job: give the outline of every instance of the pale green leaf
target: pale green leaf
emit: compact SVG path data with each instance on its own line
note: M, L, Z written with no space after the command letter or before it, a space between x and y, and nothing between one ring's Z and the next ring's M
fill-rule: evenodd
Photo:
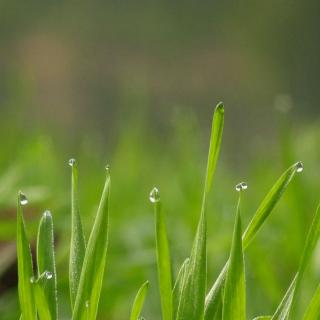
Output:
M47 271L42 274L34 284L34 293L35 299L38 315L39 320L52 320L50 304L49 300L47 299L48 295L47 296L46 289L49 284L50 285L52 278L50 278L52 274L51 273L49 278L47 275L48 275Z
M149 286L149 281L146 281L140 288L136 295L135 299L133 303L132 310L131 308L130 320L138 320L142 309Z
M319 320L320 318L320 284L317 288L317 289L311 300L310 304L308 306L303 318L303 320Z

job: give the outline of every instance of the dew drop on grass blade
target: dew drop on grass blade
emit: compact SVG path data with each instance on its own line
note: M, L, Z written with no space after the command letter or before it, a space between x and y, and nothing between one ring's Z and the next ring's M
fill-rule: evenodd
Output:
M246 250L250 243L254 238L280 199L297 172L301 172L303 167L301 162L297 162L286 170L275 183L263 200L258 208L244 233L242 237L243 250ZM205 311L205 320L213 320L220 307L222 290L228 266L228 262L227 262L220 273L217 279L206 296Z
M157 188L153 188L150 193L149 198L154 205L155 217L156 245L158 276L162 313L162 320L172 320L172 316L173 312L172 307L172 283L171 266L171 262L169 246L166 227L163 213L161 207L161 202L159 190Z
M312 298L310 303L307 308L303 318L303 320L316 320L320 319L320 284L317 288L315 293Z
M74 307L72 319L75 320L81 319L86 320L95 320L97 314L98 306L102 284L106 261L108 238L108 211L110 187L110 171L107 167L106 179L99 206L92 230L89 239L86 250L81 273L79 285ZM88 307L85 306L88 302Z
M35 306L32 279L34 278L33 269L32 259L29 242L28 242L23 214L22 206L26 205L28 201L26 197L23 193L19 192L18 196L17 209L17 248L18 270L18 285L19 299L23 320L32 320L36 319L36 310Z
M71 305L73 309L77 293L85 252L85 239L84 235L79 211L78 188L78 167L77 163L75 159L70 159L69 164L71 167L71 241L70 246L69 269L69 277L70 295Z
M320 205L317 209L311 224L304 247L300 262L298 271L283 299L272 318L272 320L281 320L290 318L297 319L298 310L296 310L297 306L297 299L300 293L301 285L305 271L307 267L310 262L312 255L317 244L320 236Z
M242 236L241 221L240 210L241 192L245 189L241 183L236 188L239 193L239 198L236 211L236 216L232 242L228 268L224 287L224 291L222 313L222 320L229 320L234 319L241 320L246 320L246 299L245 276L244 258L242 244Z
M132 310L131 308L130 320L138 320L142 309L149 286L149 281L146 281L140 288L137 293L133 303Z
M203 197L200 217L197 229L190 256L190 260L182 290L177 313L177 319L182 320L190 319L199 320L203 318L204 310L204 304L206 292L207 263L206 240L206 207L207 197L212 185L212 182L216 166L220 151L224 121L224 107L222 103L219 103L216 107L213 118L207 167Z
M37 256L38 278L40 275L45 273L47 281L43 282L44 285L43 290L45 296L48 303L48 307L50 312L51 319L53 320L57 319L57 287L56 272L54 250L54 240L53 225L52 216L49 211L45 211L40 221L38 230L37 241Z

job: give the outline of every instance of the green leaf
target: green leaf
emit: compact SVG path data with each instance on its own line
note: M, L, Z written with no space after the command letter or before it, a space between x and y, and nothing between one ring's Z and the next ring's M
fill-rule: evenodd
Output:
M186 278L184 282L177 312L177 320L183 320L190 319L197 320L203 318L204 310L204 305L206 290L207 264L206 247L206 207L207 197L212 185L212 182L220 150L224 121L224 107L222 103L219 103L215 110L213 118L211 135L206 176L201 212L196 234L191 251L189 265L187 271Z
M185 281L187 270L189 263L190 258L187 258L183 263L178 273L172 292L173 304L173 319L177 318L176 317L178 306L181 295L182 290L184 281Z
M37 306L38 316L40 320L52 320L50 304L47 298L48 296L46 292L46 289L48 285L50 285L52 278L51 279L52 274L45 271L34 284L34 291L36 306Z
M320 205L317 209L315 214L305 242L303 253L300 262L298 271L290 286L285 295L285 296L280 305L277 309L275 315L271 318L274 320L282 320L291 318L291 315L296 318L297 311L294 312L297 301L298 294L299 295L304 274L307 267L310 262L313 253L319 239L320 233Z
M320 317L320 285L319 285L309 305L308 306L303 318L303 320L318 320Z
M269 320L273 317L271 316L259 316L257 317L256 317L252 320Z
M69 269L69 277L70 295L71 305L73 309L77 293L85 252L86 248L85 239L84 235L79 211L78 190L78 172L77 163L75 159L70 159L68 164L72 167L71 186L71 242L70 246Z
M229 266L227 272L224 289L224 293L222 313L222 320L230 320L234 319L241 320L246 320L246 297L245 278L244 255L243 257L242 238L241 220L240 213L240 194L239 199L237 207L236 219L234 228L233 237L229 261Z
M24 320L36 320L36 312L33 289L33 285L31 281L34 277L32 259L29 242L28 243L27 237L23 215L23 210L21 206L27 203L27 199L23 193L19 192L18 198L17 209L17 248L18 270L18 285L19 299L22 315Z
M171 265L171 261L166 227L163 213L161 209L161 204L160 197L158 189L155 188L151 191L150 198L151 200L153 196L154 201L152 201L154 205L155 215L156 246L157 259L158 277L159 286L162 312L162 320L172 320L173 311L172 308L172 284Z
M97 312L103 278L106 261L108 238L108 213L110 184L110 178L109 169L107 169L106 179L100 203L93 227L90 235L85 255L81 273L79 286L75 302L72 319L75 320L81 319L90 320L96 319Z
M138 320L142 309L149 286L149 281L146 281L140 288L136 295L131 311L130 320Z
M42 291L45 295L48 305L50 316L52 320L57 319L57 287L56 272L54 250L54 240L52 214L47 210L43 215L40 221L38 230L37 243L37 255L38 277L42 274L49 272L51 278L45 281L45 286ZM40 291L37 288L36 291Z
M271 212L280 199L295 175L301 169L301 163L297 161L297 163L288 168L279 178L265 197L258 208L242 237L242 242L243 250L245 250L256 235ZM228 262L227 262L206 297L205 310L205 320L212 320L215 316L218 309L219 311L221 300L221 296L226 274L228 267Z

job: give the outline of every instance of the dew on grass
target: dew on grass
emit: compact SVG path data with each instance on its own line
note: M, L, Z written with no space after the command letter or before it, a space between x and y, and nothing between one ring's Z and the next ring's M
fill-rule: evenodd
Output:
M72 158L68 161L68 164L72 167L76 165L76 159Z
M88 308L89 308L89 303L88 299L85 303L85 307Z
M105 167L106 170L109 174L110 170L110 165L108 163Z
M49 280L53 278L53 276L52 272L48 271L45 271L44 275L47 280Z
M160 201L160 193L159 191L155 186L151 191L149 195L149 198L150 202L155 203Z
M28 200L25 194L21 192L20 191L19 200L21 205L23 206L28 204Z
M303 171L304 167L303 168L303 163L302 162L298 162L296 165L296 172L299 173Z
M48 210L47 210L43 213L43 217L46 218L51 218L51 216L52 216L50 211Z
M247 189L248 187L247 183L243 182L242 182L238 184L237 184L235 188L237 192L238 191L239 192Z

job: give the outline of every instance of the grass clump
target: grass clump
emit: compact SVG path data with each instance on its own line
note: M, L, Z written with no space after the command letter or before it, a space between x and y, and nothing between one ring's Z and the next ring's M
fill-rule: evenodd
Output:
M274 209L296 174L303 170L303 165L298 162L289 167L277 180L260 204L244 232L242 232L241 211L241 198L247 186L244 181L236 186L239 196L236 208L234 228L229 258L215 281L210 287L207 282L207 200L212 188L214 175L219 157L224 123L224 106L220 102L214 111L207 167L199 221L190 254L182 264L175 281L172 275L171 257L164 214L161 207L160 191L156 188L152 190L149 197L154 207L155 223L156 255L162 320L247 320L246 305L245 252ZM99 206L88 242L85 241L78 204L78 174L76 161L72 159L68 162L72 168L71 195L71 237L69 261L69 273L70 303L73 320L93 320L97 318L99 302L107 256L109 219L110 169L106 167L106 178ZM41 319L58 320L57 278L55 264L53 229L53 223L51 213L46 211L41 218L38 230L36 254L37 272L33 271L33 262L23 216L23 208L27 203L27 199L21 191L18 196L17 220L18 287L21 310L21 319L28 320ZM298 269L288 289L274 314L254 318L278 320L301 319L300 311L297 307L304 275L320 235L320 212L319 207L311 224ZM146 281L138 290L131 309L130 320L142 319L141 314L150 283ZM320 318L320 289L318 288L304 314L303 320L315 320Z

